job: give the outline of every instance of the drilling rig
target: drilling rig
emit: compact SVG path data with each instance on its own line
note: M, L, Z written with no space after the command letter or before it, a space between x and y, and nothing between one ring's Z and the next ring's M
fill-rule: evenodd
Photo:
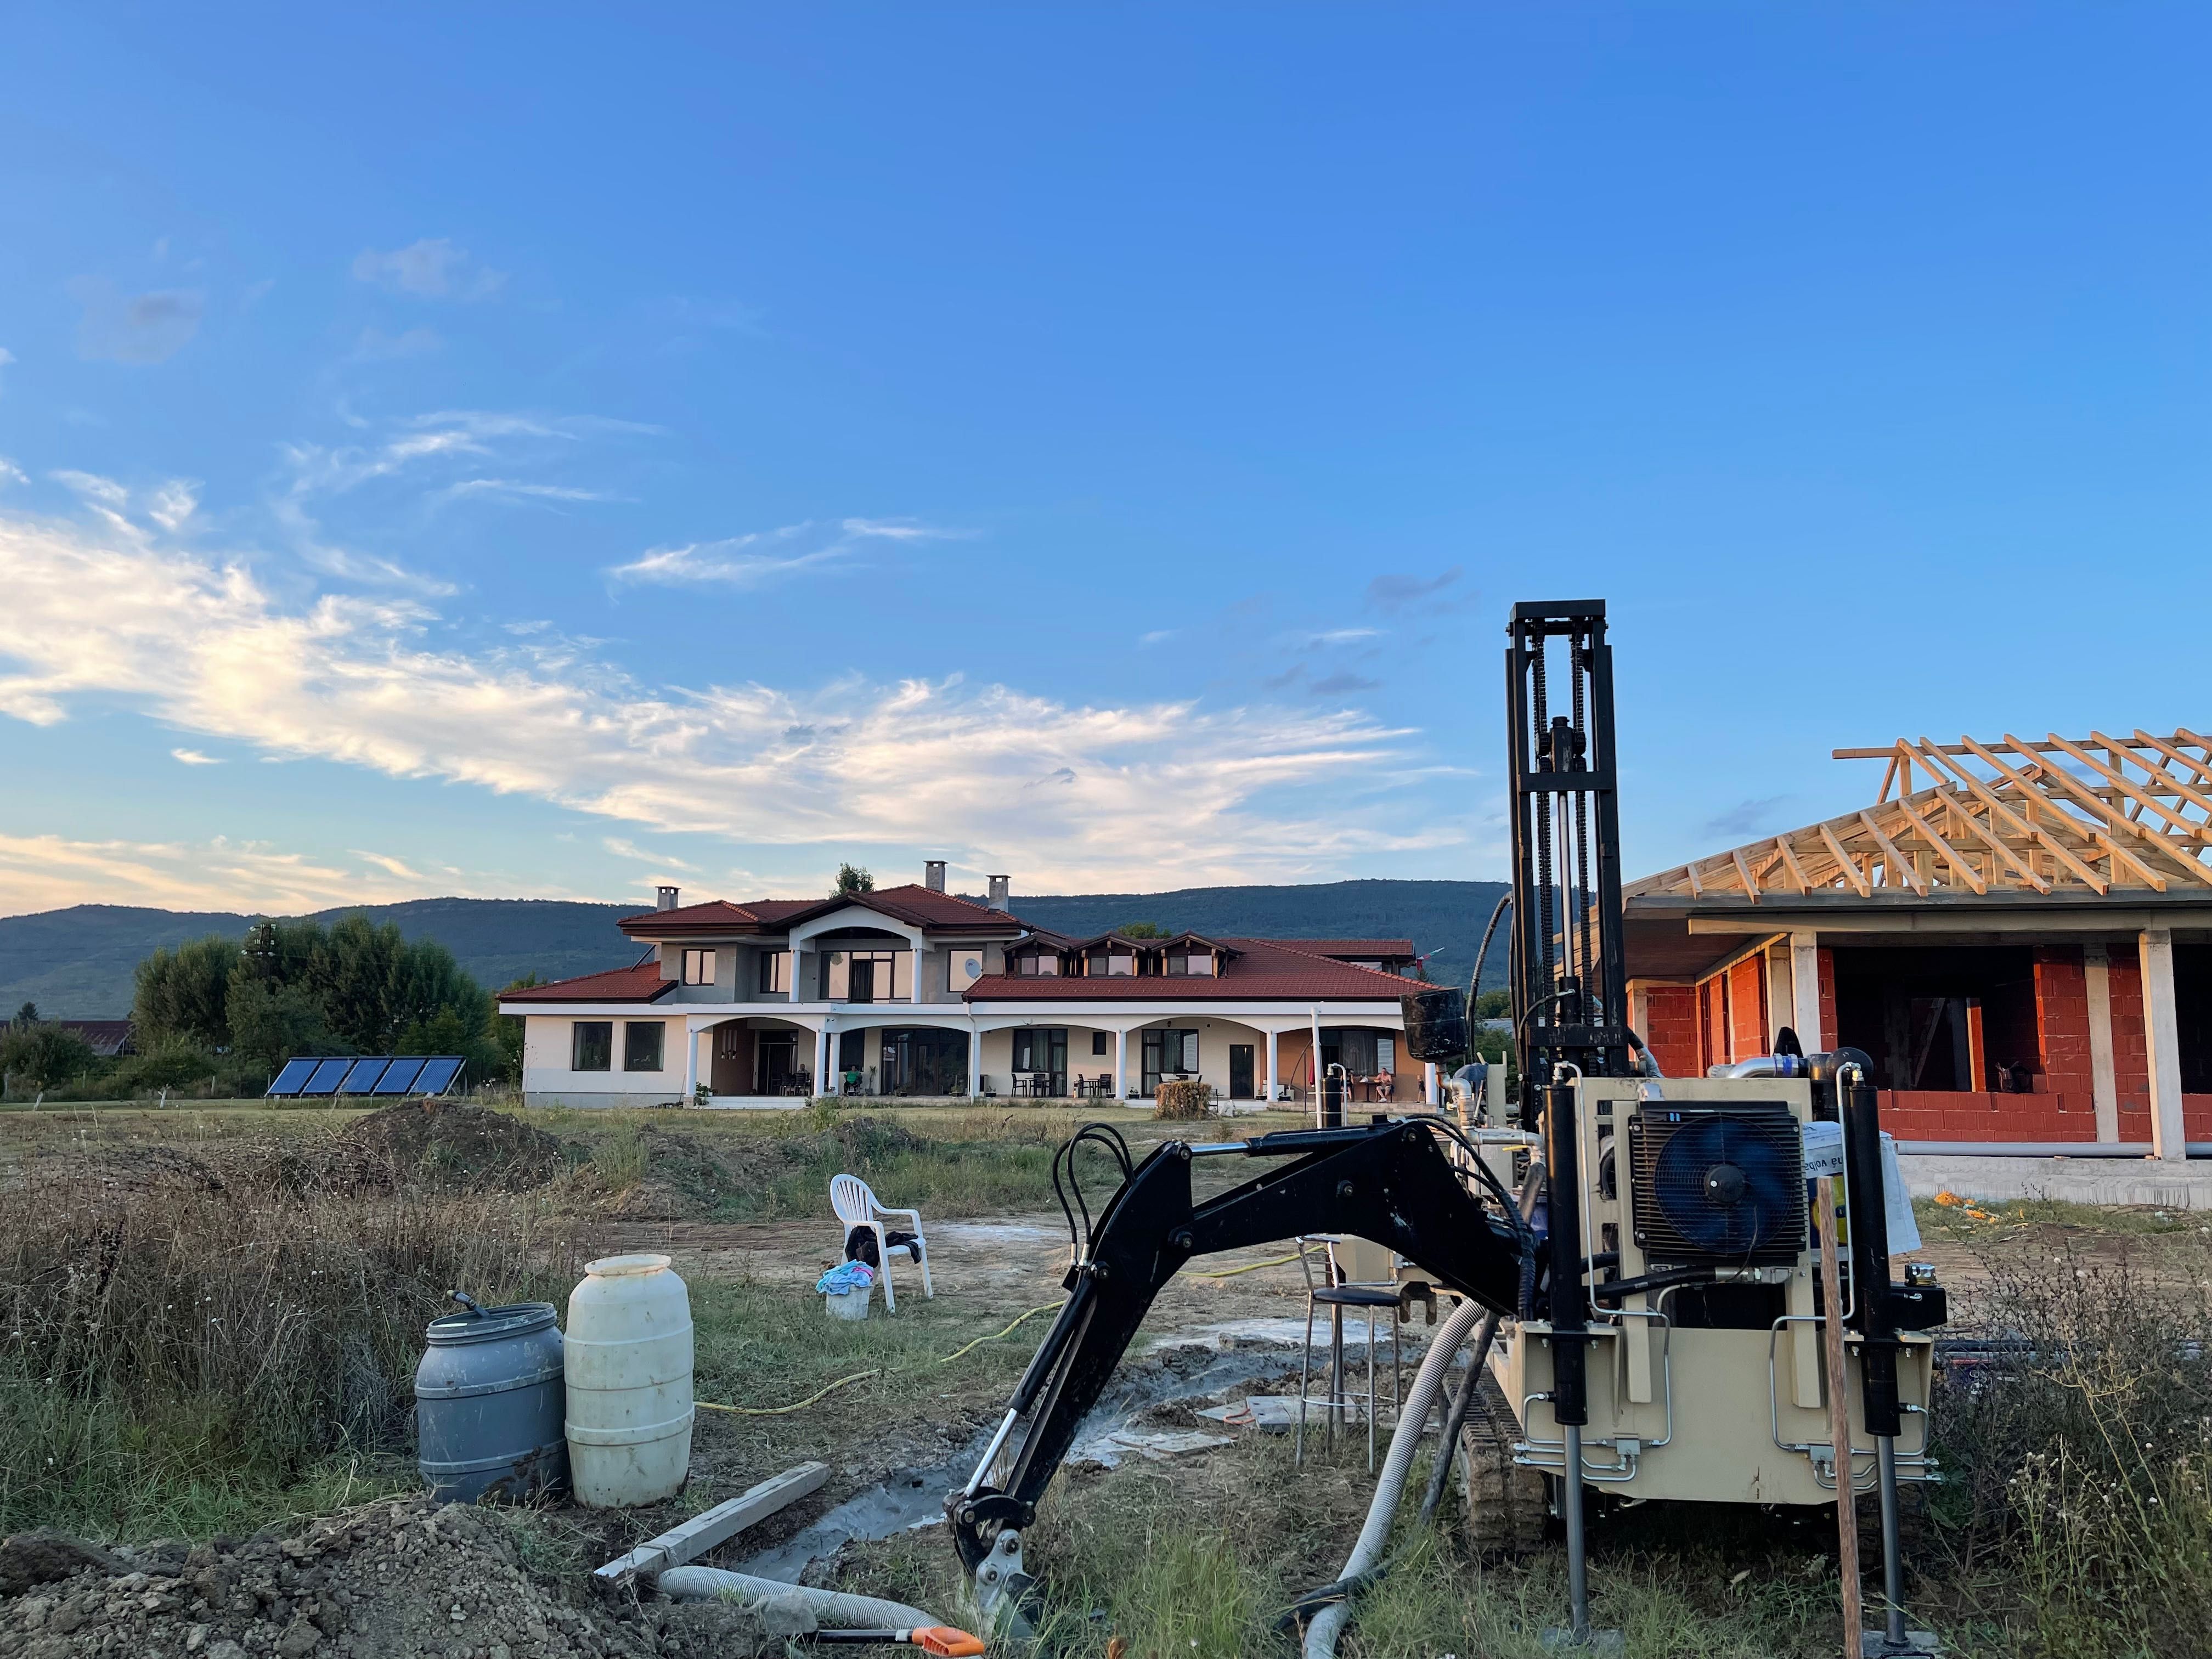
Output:
M1804 1055L1785 1028L1772 1054L1690 1079L1665 1078L1627 1017L1612 657L1602 601L1522 603L1511 613L1506 655L1512 872L1510 986L1518 1101L1506 1099L1504 1066L1463 1067L1456 1113L1408 1113L1214 1143L1170 1140L1135 1162L1110 1127L1089 1126L1061 1151L1067 1167L1086 1140L1117 1159L1121 1185L1087 1228L1075 1224L1065 1303L969 1482L945 1499L951 1534L983 1617L1015 1624L1032 1587L1021 1547L1040 1498L1158 1291L1195 1256L1316 1233L1353 1234L1393 1251L1401 1279L1487 1311L1473 1363L1449 1415L1471 1510L1534 1494L1522 1513L1562 1534L1569 1568L1570 1644L1590 1641L1585 1545L1594 1498L1829 1506L1841 1480L1880 1496L1889 1622L1868 1650L1906 1652L1897 1527L1899 1484L1935 1478L1927 1448L1933 1339L1947 1316L1943 1291L1923 1269L1892 1283L1887 1177L1869 1060L1851 1048ZM1469 1023L1455 992L1429 990L1407 996L1407 1050L1425 1061L1468 1054ZM1838 1213L1816 1212L1806 1148L1839 1135L1844 1157ZM1249 1161L1258 1172L1217 1197L1194 1201L1192 1165L1210 1158ZM1843 1376L1831 1376L1820 1338L1832 1312L1846 1326ZM1838 1456L1829 1406L1835 1389L1848 1399L1849 1443ZM1832 1285L1820 1273L1820 1229L1832 1227L1841 1264ZM1476 1513L1472 1535L1509 1543L1517 1528ZM1423 1433L1409 1412L1397 1432Z

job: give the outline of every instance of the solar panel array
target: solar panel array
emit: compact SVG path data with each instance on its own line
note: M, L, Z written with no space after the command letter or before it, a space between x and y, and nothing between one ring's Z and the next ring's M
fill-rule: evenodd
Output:
M446 1094L459 1079L466 1062L459 1056L389 1056L386 1057L299 1057L288 1061L270 1085L265 1095L277 1097L434 1096Z

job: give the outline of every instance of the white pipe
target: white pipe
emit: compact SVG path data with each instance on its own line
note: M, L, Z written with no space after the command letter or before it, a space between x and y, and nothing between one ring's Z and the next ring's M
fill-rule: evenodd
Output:
M1467 1337L1487 1310L1471 1300L1464 1300L1438 1329L1419 1370L1399 1415L1376 1489L1362 1529L1339 1576L1340 1580L1366 1571L1381 1558L1420 1440L1449 1366ZM1307 1626L1303 1659L1334 1659L1337 1640L1350 1614L1348 1597L1323 1608Z
M935 1616L910 1606L883 1599L794 1584L710 1567L687 1565L668 1569L657 1575L657 1586L663 1594L678 1601L705 1601L731 1594L769 1613L773 1623L777 1613L793 1615L799 1628L811 1629L823 1624L834 1628L918 1628L939 1624Z

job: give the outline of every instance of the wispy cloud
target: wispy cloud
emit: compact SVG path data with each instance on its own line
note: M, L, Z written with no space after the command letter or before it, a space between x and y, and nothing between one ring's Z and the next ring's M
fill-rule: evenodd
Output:
M1700 835L1710 837L1751 837L1772 823L1780 810L1796 797L1788 795L1747 799L1706 820L1700 827Z
M419 883L428 879L397 858L362 849L351 849L356 856L392 876L406 881Z
M1370 627L1352 626L1324 631L1308 636L1308 643L1313 647L1331 647L1349 644L1379 636L1382 630Z
M180 529L197 510L198 485L197 480L173 479L156 488L152 493L148 510L150 516L163 527L173 532Z
M698 866L667 854L641 848L627 838L609 836L602 839L603 847L617 856L666 869L672 869L689 873L698 873Z
M0 456L0 486L28 483L27 477L12 459L4 456Z
M447 238L424 239L407 246L386 252L367 248L356 257L351 268L356 278L411 297L474 301L488 298L505 285L506 274L483 265Z
M0 514L0 566L9 572L9 604L0 607L0 714L48 726L66 720L79 699L118 700L179 731L245 745L270 759L317 757L397 777L444 779L543 800L648 830L711 835L733 843L831 848L865 844L941 846L975 867L1013 867L1051 884L1252 879L1338 873L1352 858L1455 844L1468 832L1446 819L1423 824L1383 796L1411 736L1355 711L1204 710L1187 700L1085 706L953 677L879 684L853 677L805 690L742 684L689 688L643 685L569 642L522 640L495 653L442 643L442 620L422 604L330 592L297 604L263 584L248 567L101 517L65 523ZM359 868L293 881L360 897ZM181 879L174 874L118 883L116 892L140 894Z
M1176 636L1180 630L1174 629L1163 629L1149 631L1140 635L1138 643L1140 648L1150 647L1164 642Z
M92 902L186 909L224 908L245 912L301 913L345 903L386 902L422 896L422 884L341 867L266 845L222 839L192 843L75 840L54 835L19 836L0 834L0 913L21 914Z
M1311 682L1309 690L1316 696L1339 696L1378 689L1382 682L1346 672L1340 672Z
M906 544L959 537L963 532L925 526L911 520L846 518L830 528L808 522L712 541L651 549L627 563L610 568L605 574L616 582L750 587L799 573L854 565L872 543Z
M1368 604L1380 611L1395 613L1417 610L1428 613L1462 608L1475 597L1473 593L1454 591L1463 575L1463 567L1455 565L1437 575L1426 578L1402 573L1387 573L1370 579L1364 594Z
M197 750L179 747L171 750L172 757L179 762L190 766L210 766L222 764L222 760Z
M574 487L488 477L465 479L446 487L441 493L448 499L475 495L580 502L618 501L623 498L607 492Z
M65 290L82 307L77 344L81 357L147 366L163 362L185 346L195 335L204 310L204 296L198 290L160 289L128 297L105 276L88 276L71 279Z

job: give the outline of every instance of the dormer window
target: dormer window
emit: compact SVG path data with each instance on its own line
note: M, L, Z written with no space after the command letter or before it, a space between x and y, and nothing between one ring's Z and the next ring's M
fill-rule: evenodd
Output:
M1136 954L1129 950L1105 949L1091 951L1087 958L1086 971L1091 976L1133 976L1138 971Z
M1200 976L1213 976L1215 970L1215 959L1212 952L1194 951L1182 953L1170 953L1167 958L1167 973L1171 975Z
M1018 975L1035 976L1057 976L1060 972L1060 961L1057 952L1039 950L1018 953L1015 958L1015 971Z

